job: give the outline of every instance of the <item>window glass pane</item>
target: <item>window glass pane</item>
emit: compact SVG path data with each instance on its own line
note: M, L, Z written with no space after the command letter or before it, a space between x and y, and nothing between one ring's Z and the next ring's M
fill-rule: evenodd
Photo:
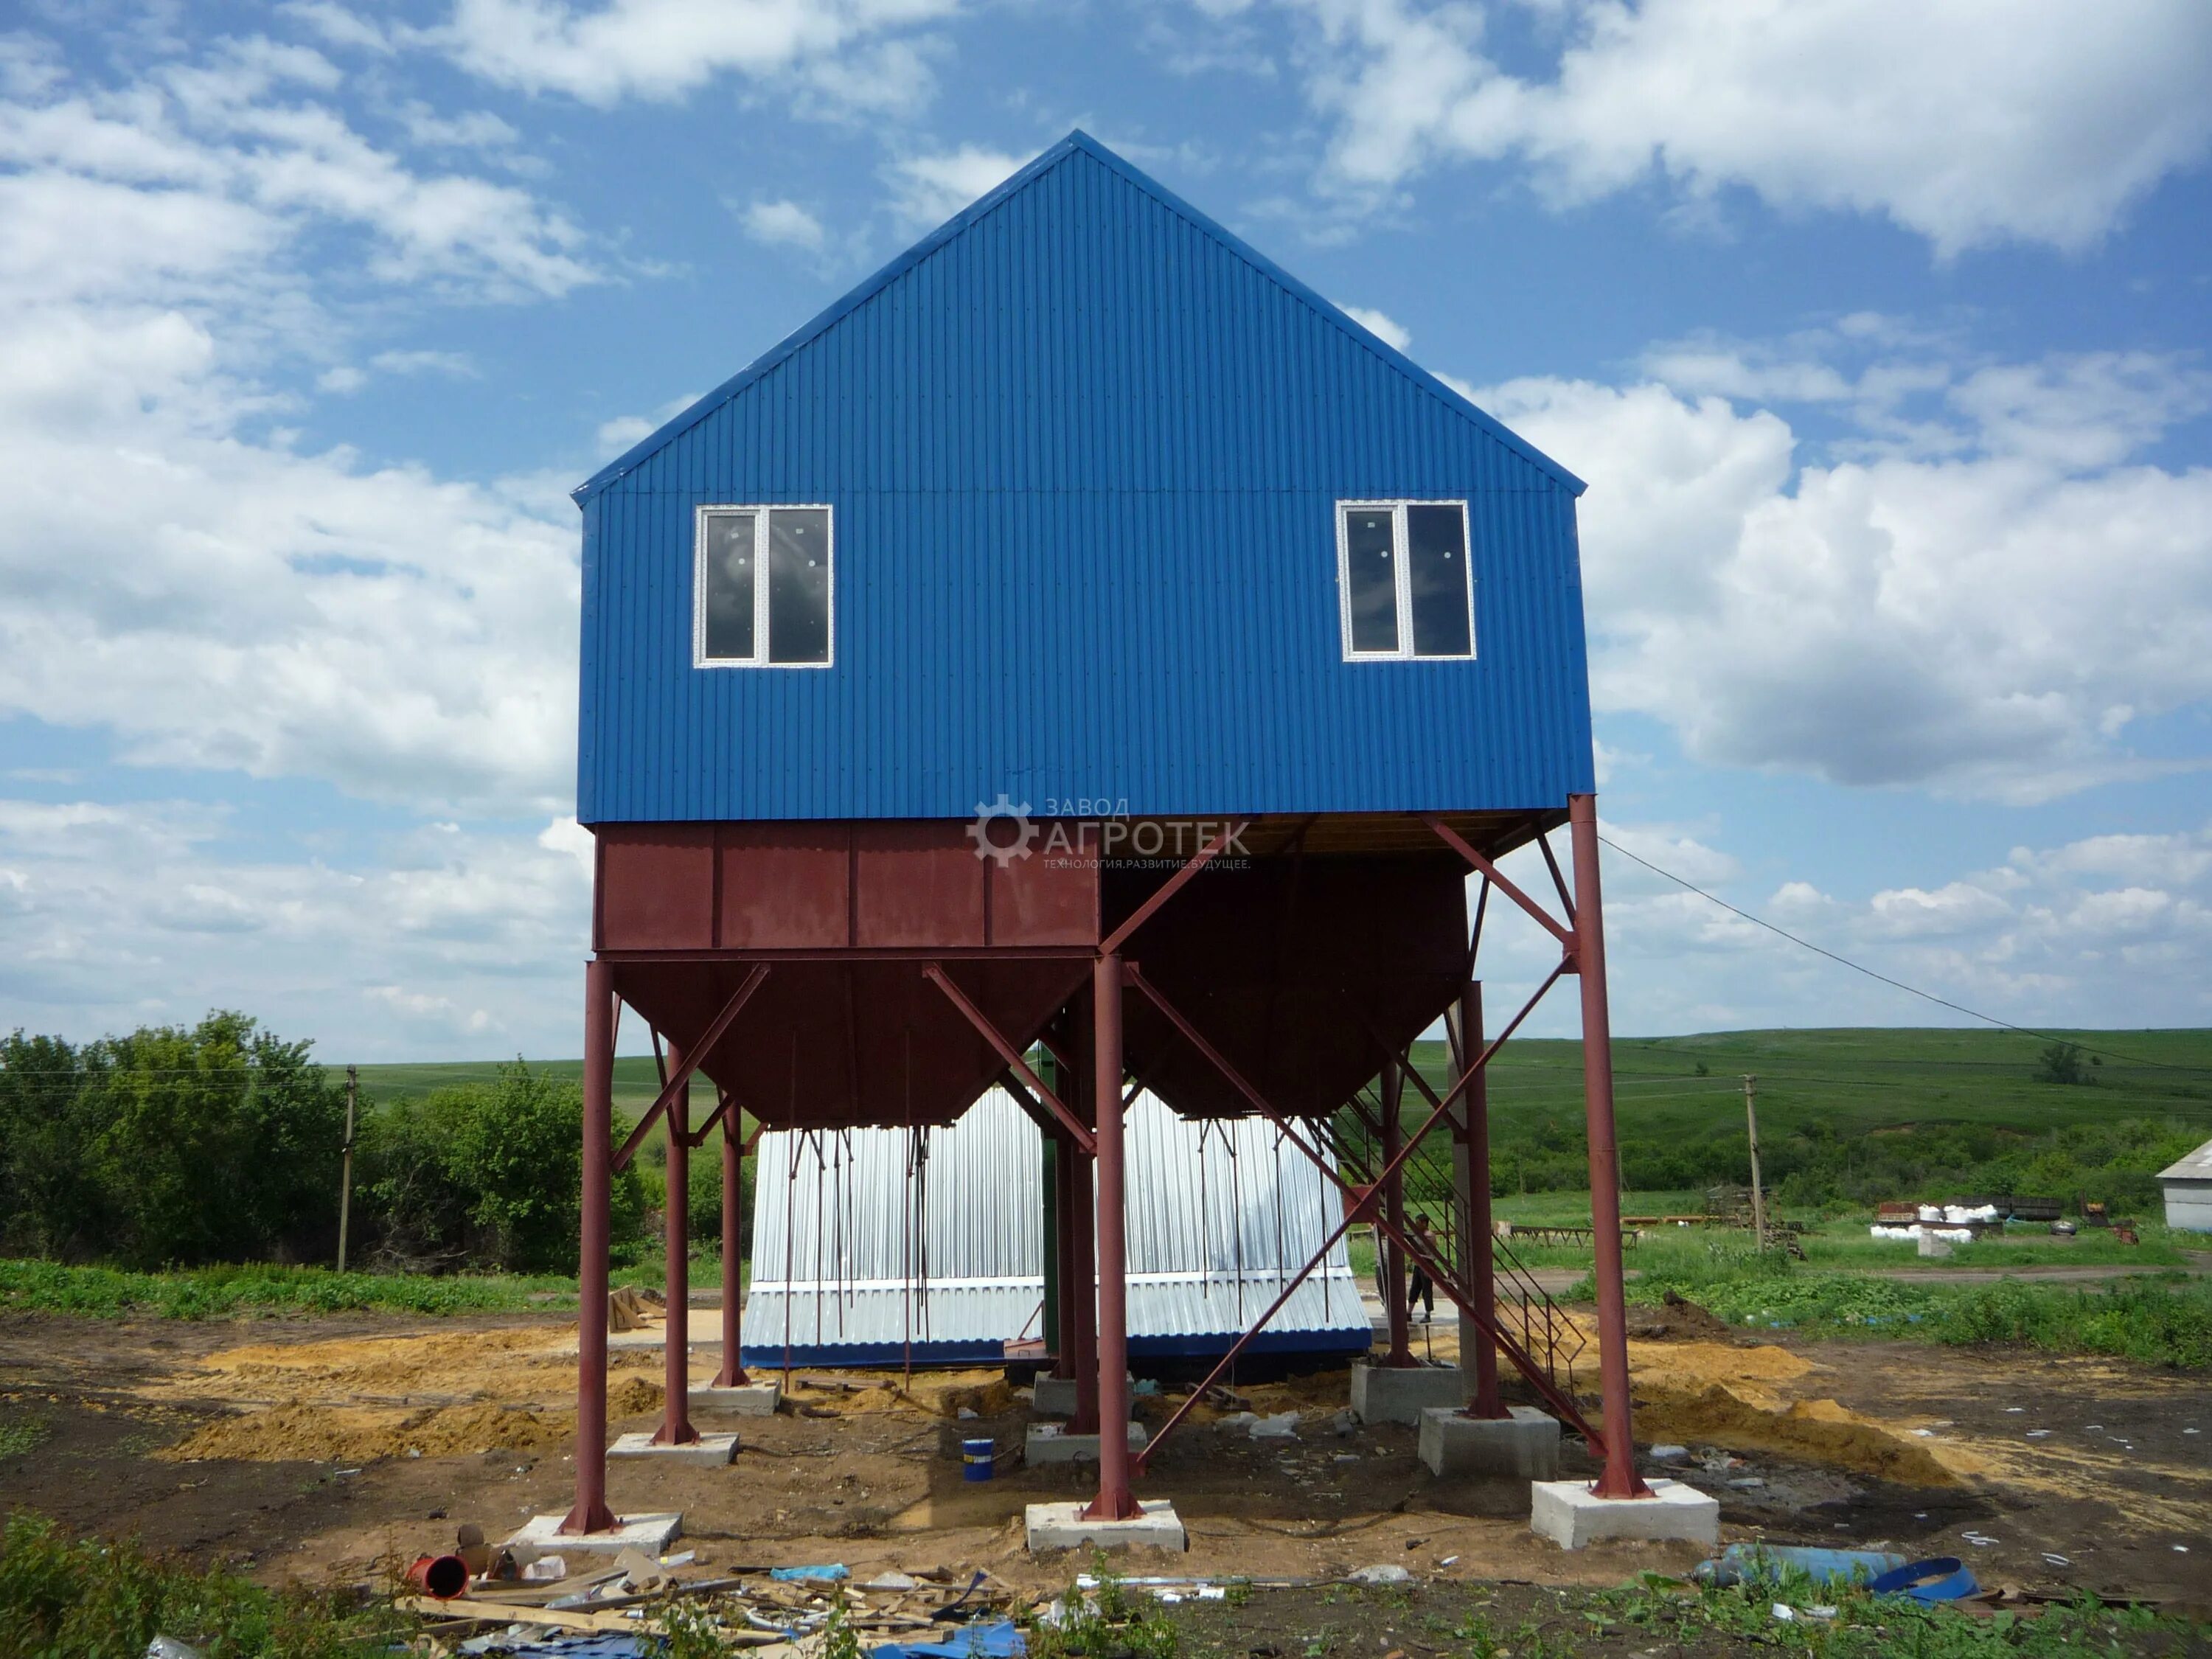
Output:
M830 547L828 512L822 509L775 509L769 516L769 653L770 662L790 664L823 663L829 659Z
M1420 656L1468 655L1471 650L1468 568L1462 507L1455 505L1413 505L1407 507L1408 562L1414 653Z
M1351 648L1358 652L1387 652L1398 648L1395 587L1393 568L1393 514L1389 507L1359 508L1346 508L1347 599L1351 623Z
M702 600L705 609L704 656L709 659L750 659L755 656L755 516L750 514L708 514L705 520L704 591Z

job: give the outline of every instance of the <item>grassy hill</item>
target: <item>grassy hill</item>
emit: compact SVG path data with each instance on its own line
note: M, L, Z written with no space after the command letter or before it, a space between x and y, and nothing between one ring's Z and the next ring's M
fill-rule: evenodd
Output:
M2057 1032L2082 1048L2088 1085L2068 1087L2038 1080L2043 1041L1994 1030L1855 1028L1743 1031L1614 1041L1617 1115L1624 1135L1740 1134L1743 1073L1755 1073L1761 1133L1826 1125L1841 1136L1935 1126L1987 1125L2026 1133L2125 1117L2177 1118L2212 1127L2212 1030ZM1515 1039L1492 1061L1491 1095L1494 1125L1502 1136L1531 1129L1547 1115L1574 1115L1582 1109L1581 1048L1574 1041ZM1418 1045L1415 1060L1433 1081L1448 1070L1443 1043Z
M1976 1030L1859 1028L1740 1031L1652 1038L1617 1038L1613 1046L1618 1119L1625 1137L1739 1136L1743 1073L1755 1073L1762 1133L1786 1134L1820 1123L1842 1137L1918 1127L1984 1125L2023 1133L2127 1117L2170 1118L2212 1128L2212 1030L2056 1032L2082 1048L2090 1084L2068 1087L2037 1080L2042 1042L2008 1032ZM1573 1040L1514 1039L1492 1065L1493 1128L1502 1140L1533 1133L1547 1120L1574 1121L1582 1112L1581 1045ZM417 1097L443 1087L492 1080L496 1062L430 1061L361 1066L362 1087L379 1102ZM654 1061L644 1056L618 1059L614 1079L617 1110L641 1113L657 1092ZM1416 1064L1439 1087L1449 1070L1443 1042L1417 1044ZM580 1079L580 1060L531 1060L555 1077Z
M2127 1196L2142 1204L2141 1179L2174 1140L2212 1138L2212 1030L2058 1032L2081 1047L2085 1084L2069 1085L2042 1080L2044 1041L1998 1030L1864 1028L1732 1032L1615 1041L1617 1123L1632 1188L1692 1189L1718 1179L1745 1179L1741 1073L1756 1074L1761 1142L1770 1182L1797 1176L1806 1202L1946 1182L2035 1179L2080 1196L2124 1196L2082 1184L2078 1170L2117 1163L2139 1177ZM1583 1185L1581 1048L1574 1040L1531 1039L1511 1042L1493 1063L1491 1090L1494 1166L1502 1192L1558 1190ZM385 1102L492 1078L489 1062L429 1062L361 1067L370 1097ZM656 1092L653 1060L636 1056L617 1062L617 1110L640 1114ZM1416 1063L1437 1085L1448 1071L1443 1043L1417 1045ZM580 1060L532 1061L555 1076L580 1077Z

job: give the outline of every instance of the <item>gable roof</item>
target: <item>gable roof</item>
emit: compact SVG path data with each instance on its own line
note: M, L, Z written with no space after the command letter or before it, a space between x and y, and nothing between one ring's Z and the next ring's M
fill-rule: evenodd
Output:
M911 247L726 381L588 478L572 493L580 506L797 354L844 319L1041 178L1079 154L1108 168L1273 282L1467 420L1579 496L1587 487L1582 480L1256 250L1080 130L1076 130Z
M2212 1141L2208 1141L2158 1174L2160 1179L2212 1181Z

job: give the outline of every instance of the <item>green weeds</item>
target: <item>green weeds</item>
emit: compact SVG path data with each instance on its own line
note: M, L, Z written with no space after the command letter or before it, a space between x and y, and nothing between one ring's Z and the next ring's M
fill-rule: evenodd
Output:
M72 1539L48 1520L17 1512L0 1529L0 1659L60 1659L70 1656L138 1656L156 1635L165 1635L226 1659L360 1659L390 1650L397 1622L388 1610L375 1613L344 1607L331 1597L272 1593L221 1571L202 1572L145 1553L134 1545Z
M1035 1621L1024 1634L1030 1659L1177 1659L1182 1650L1182 1630L1167 1608L1150 1596L1134 1593L1111 1570L1103 1552L1095 1552L1092 1573L1097 1583L1090 1591L1072 1584L1062 1597L1063 1616L1055 1626Z
M2133 1278L2103 1286L2076 1286L2011 1279L1978 1285L1925 1284L1799 1267L1775 1252L1762 1255L1746 1249L1717 1253L1701 1271L1679 1264L1667 1270L1648 1269L1628 1286L1632 1300L1656 1304L1671 1290L1731 1324L1759 1329L1794 1329L1818 1334L1898 1337L1955 1345L2009 1342L2062 1352L2096 1353L2190 1370L2212 1369L2212 1282L2178 1273ZM1569 1298L1589 1294L1587 1280Z

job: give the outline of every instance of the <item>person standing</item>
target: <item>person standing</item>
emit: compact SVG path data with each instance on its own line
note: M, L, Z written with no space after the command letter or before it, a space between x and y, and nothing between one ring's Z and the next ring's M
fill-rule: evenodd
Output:
M1415 1303L1420 1304L1419 1322L1428 1324L1433 1318L1434 1286L1419 1256L1409 1250L1410 1283L1406 1291L1408 1318L1413 1319ZM1417 1212L1411 1222L1412 1242L1421 1255L1434 1255L1438 1243L1425 1212Z

